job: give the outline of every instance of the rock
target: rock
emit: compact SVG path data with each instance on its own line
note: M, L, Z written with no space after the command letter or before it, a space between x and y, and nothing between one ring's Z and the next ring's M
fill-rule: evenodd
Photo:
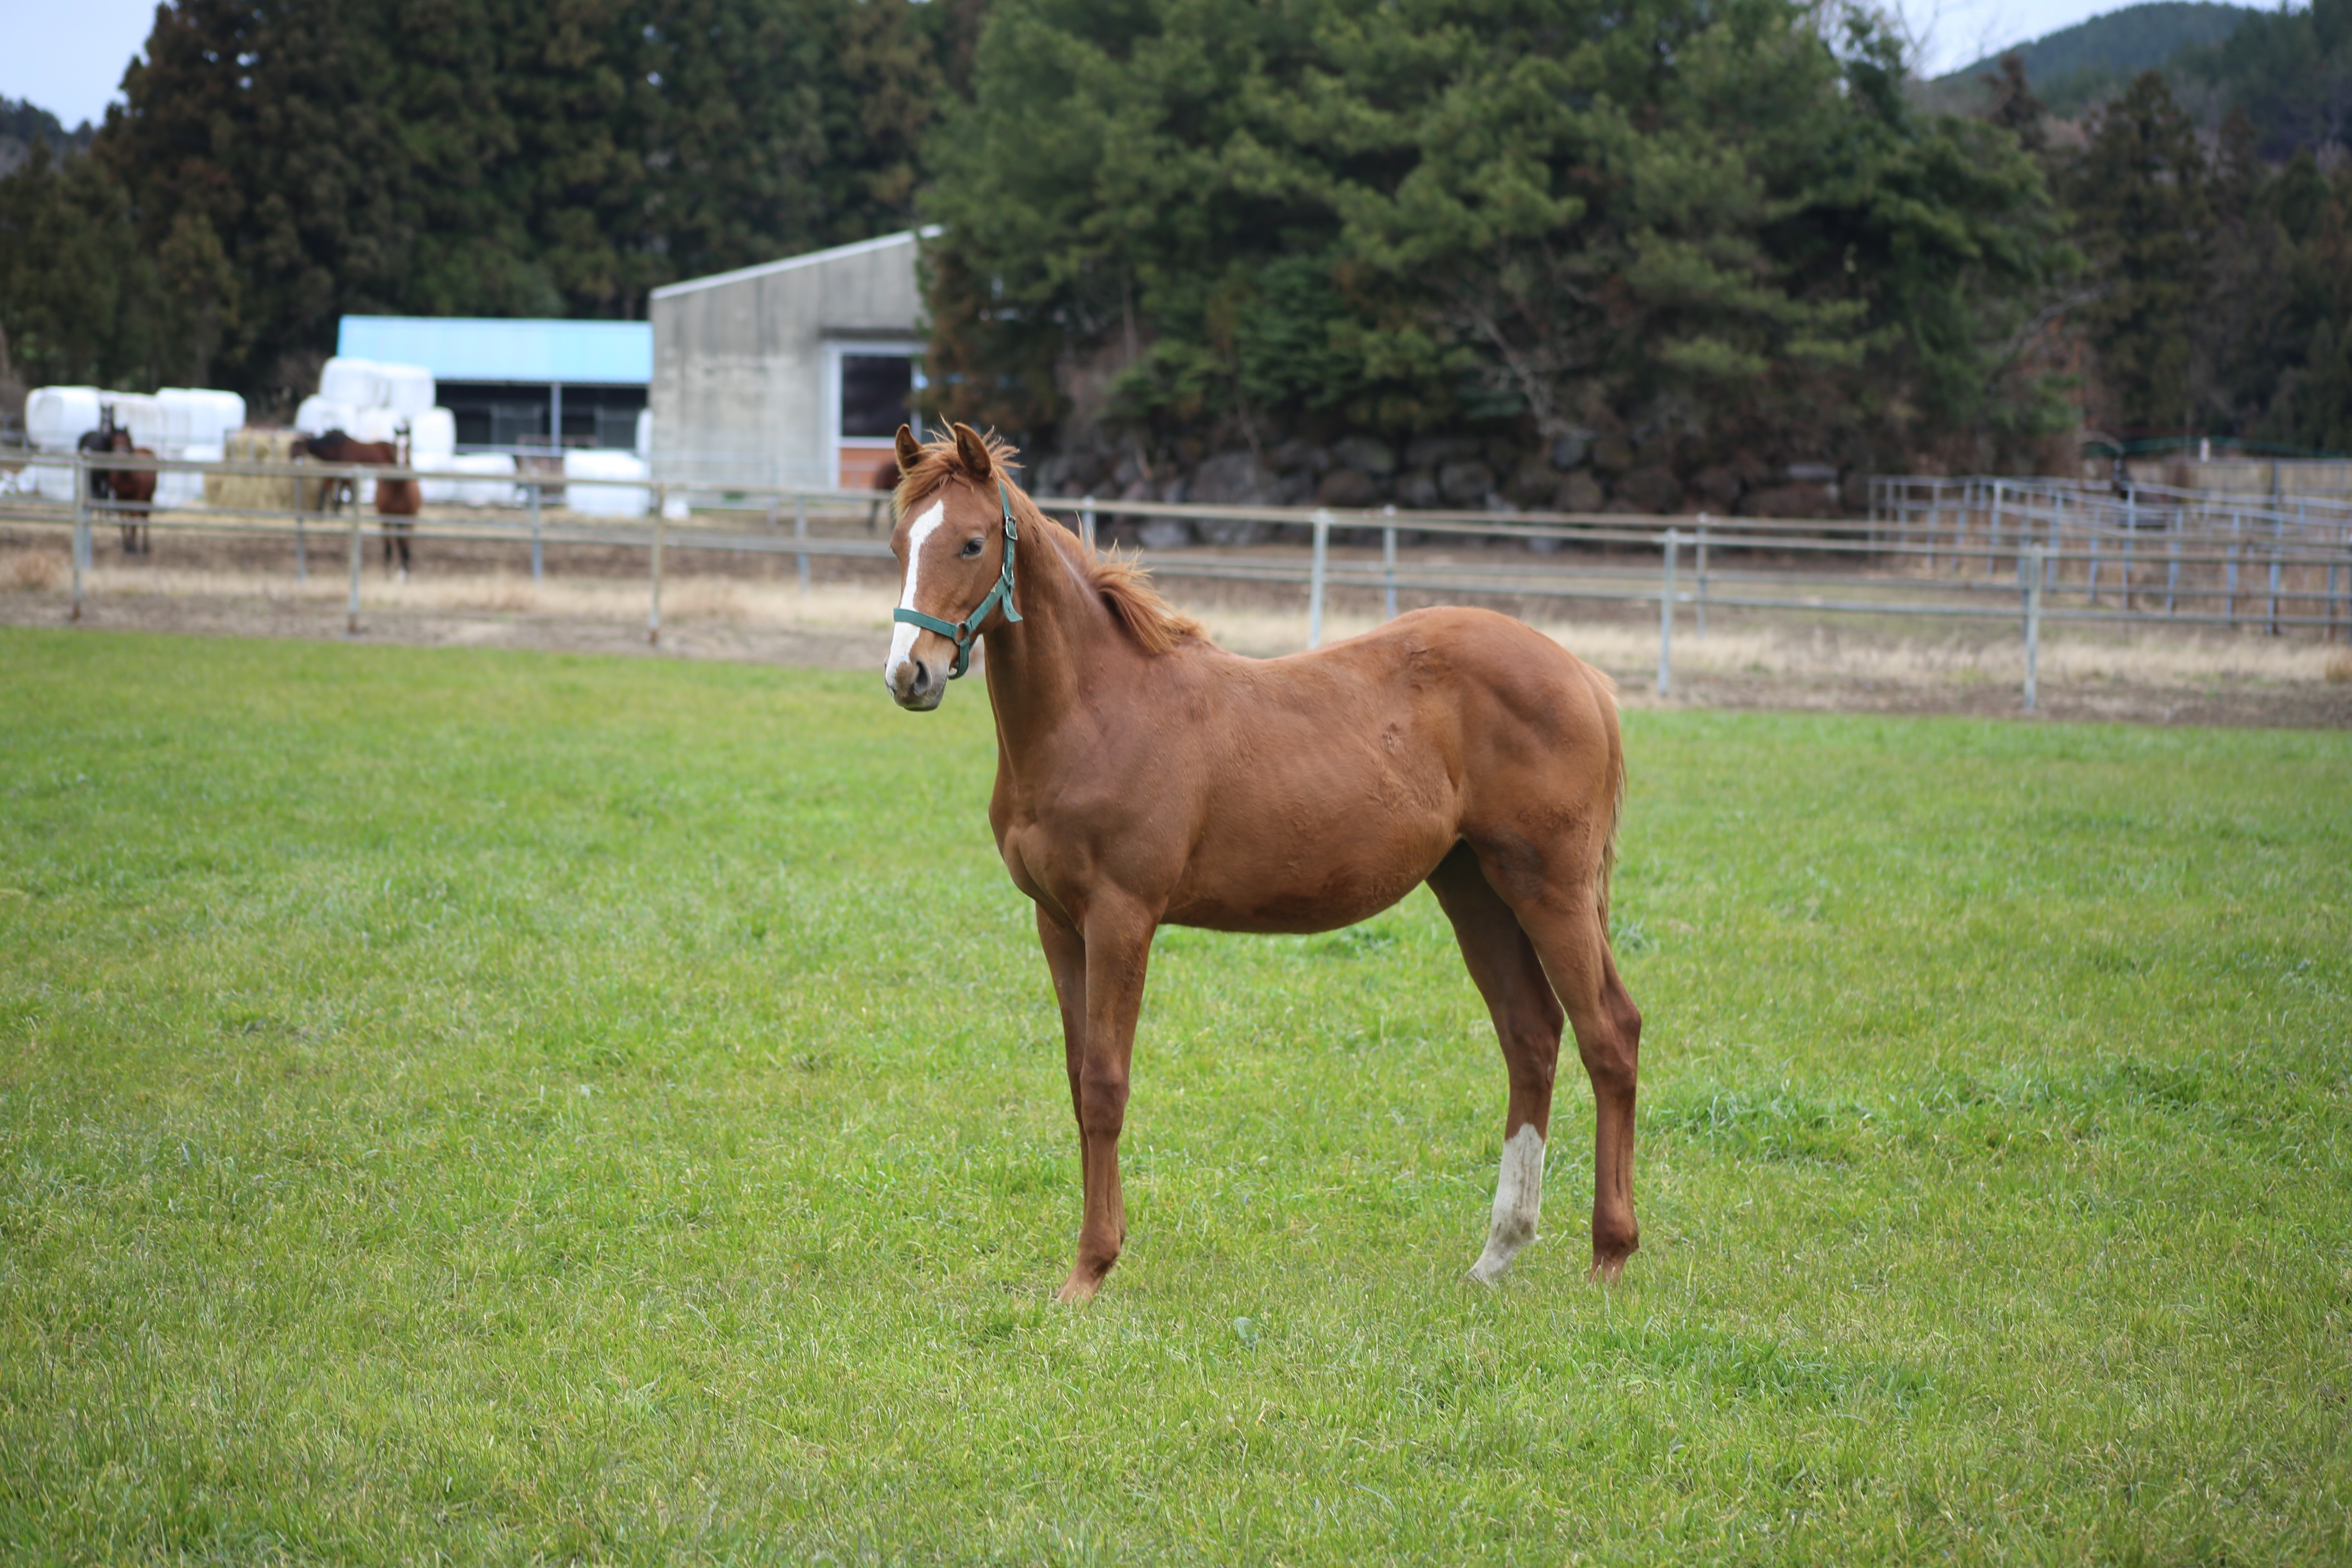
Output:
M1152 550L1171 550L1190 546L1194 541L1192 524L1187 519L1155 517L1146 521L1138 531L1138 540L1143 548Z
M1325 448L1302 439L1293 439L1283 444L1272 456L1273 465L1278 472L1286 475L1301 472L1319 476L1332 467L1332 456Z
M1622 473L1633 467L1634 458L1632 445L1621 437L1604 436L1592 442L1591 455L1593 467L1604 475Z
M1465 460L1444 463L1438 472L1438 491L1447 502L1459 506L1484 506L1494 487L1495 477L1492 469L1484 462Z
M1306 504L1313 498L1317 486L1316 475L1310 471L1301 470L1285 473L1279 480L1273 499L1276 504L1287 507Z
M1340 466L1325 474L1315 491L1315 500L1321 505L1342 508L1368 508L1378 504L1381 499L1379 488L1366 473L1352 466Z
M1792 483L1750 489L1740 501L1740 512L1748 516L1783 518L1822 518L1837 516L1837 501L1832 488L1818 483Z
M1721 508L1727 509L1737 502L1742 488L1739 474L1728 465L1717 464L1699 469L1690 479L1689 488L1696 496Z
M1383 478L1395 472L1398 466L1395 451L1390 444L1367 436L1350 435L1334 444L1330 451L1338 462L1373 479Z
M1216 519L1195 519L1191 521L1194 531L1202 542L1214 545L1235 546L1252 545L1262 542L1271 535L1273 524L1253 520Z
M1396 498L1399 505L1422 509L1433 508L1438 504L1439 493L1436 478L1426 468L1416 468L1408 469L1398 477L1396 487Z
M1441 435L1417 437L1408 445L1404 461L1409 468L1437 468L1450 463L1475 460L1480 451L1480 443L1472 438Z
M1683 492L1681 484L1670 468L1661 464L1646 464L1627 471L1616 480L1615 493L1643 510L1655 514L1673 513L1681 508Z
M1188 499L1188 480L1184 476L1179 475L1161 483L1157 487L1157 500L1169 504L1183 504Z
M1601 486L1590 472L1579 471L1568 475L1558 482L1551 502L1551 510L1570 513L1589 514L1601 510L1604 499Z
M1234 450L1210 458L1192 473L1188 489L1188 500L1200 504L1228 505L1271 502L1280 483L1275 474L1263 468L1254 452Z
M1571 470L1584 464L1591 454L1593 433L1586 430L1575 430L1554 440L1549 449L1551 466L1562 471Z
M1559 475L1542 457L1523 458L1512 470L1503 488L1504 497L1514 504L1527 508L1542 508L1549 505L1559 482Z
M1527 548L1532 552L1539 554L1556 553L1563 542L1559 538L1551 536L1529 536L1525 541Z

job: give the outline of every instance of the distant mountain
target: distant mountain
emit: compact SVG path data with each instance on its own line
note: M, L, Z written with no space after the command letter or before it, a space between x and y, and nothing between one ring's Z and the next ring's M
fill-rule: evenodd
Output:
M2166 64L2183 50L2221 43L2248 21L2266 14L2252 7L2200 0L2155 0L2110 12L2017 47L2034 91L2054 113L2070 117L2109 94L2138 72ZM1919 97L1933 108L1963 113L1981 106L1981 78L1996 71L1999 56L1994 54L1923 85Z
M36 140L46 140L57 157L86 150L96 132L87 121L73 132L68 132L55 114L30 102L0 97L0 176L5 176L26 159Z

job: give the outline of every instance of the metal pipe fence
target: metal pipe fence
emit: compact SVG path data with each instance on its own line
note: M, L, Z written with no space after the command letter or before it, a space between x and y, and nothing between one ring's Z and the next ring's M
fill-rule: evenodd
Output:
M1674 621L1685 605L1702 639L1712 610L2017 621L2027 656L2024 700L2032 707L2041 624L2171 625L2352 637L2352 508L2303 507L2290 527L2284 509L2116 508L2042 481L1874 479L1874 514L1864 518L1777 519L1566 514L1367 511L1040 497L1036 503L1091 542L1100 528L1130 519L1177 518L1231 535L1228 545L1139 552L1160 577L1302 587L1307 595L1307 646L1319 646L1333 594L1375 595L1392 616L1402 593L1443 599L1656 604L1660 617L1659 692L1671 689ZM598 545L647 551L647 638L658 642L664 554L682 550L793 557L805 594L813 558L884 559L889 555L877 493L757 486L717 493L677 480L523 474L509 479L519 508L433 507L405 523L412 542L509 542L529 550L534 581L542 580L547 546ZM42 461L74 468L71 508L0 495L0 522L71 528L75 618L86 598L94 527L135 521L151 529L292 538L298 576L307 576L309 536L325 526L347 532L349 626L356 632L362 608L362 511L306 509L305 492L373 479L482 484L484 476L427 468L141 458L120 454L49 454ZM292 482L290 507L157 508L94 498L93 472L185 470ZM1399 558L1399 546L1466 540L1518 540L1546 552L1512 563ZM542 504L561 491L619 490L643 516L599 517ZM1268 532L1276 545L1304 539L1308 556L1244 540Z

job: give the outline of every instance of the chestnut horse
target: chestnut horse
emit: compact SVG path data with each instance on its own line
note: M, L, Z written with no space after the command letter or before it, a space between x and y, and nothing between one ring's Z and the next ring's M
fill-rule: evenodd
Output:
M1132 1044L1154 930L1164 923L1253 933L1323 931L1366 920L1426 881L1447 916L1496 1029L1510 1085L1497 1187L1475 1279L1492 1284L1536 1233L1563 1013L1597 1096L1591 1276L1613 1279L1639 1241L1631 1186L1640 1015L1618 975L1608 940L1607 902L1624 771L1612 682L1544 637L1500 615L1459 607L1417 611L1333 647L1263 662L1229 654L1163 602L1134 566L1095 554L1010 482L1011 448L960 425L926 445L901 427L892 546L904 575L885 682L902 708L929 711L980 644L999 743L990 822L1011 879L1034 903L1037 930L1060 1008L1084 1178L1084 1217L1063 1301L1091 1298L1118 1257L1127 1233L1117 1153L1128 1099Z
M385 565L391 567L397 549L399 580L407 580L411 561L410 537L421 507L420 481L404 479L375 480L375 504L380 517ZM359 442L339 428L296 444L295 454L338 464L362 464L406 468L410 461L408 430L403 426L393 442ZM338 481L332 492L339 503L346 481Z

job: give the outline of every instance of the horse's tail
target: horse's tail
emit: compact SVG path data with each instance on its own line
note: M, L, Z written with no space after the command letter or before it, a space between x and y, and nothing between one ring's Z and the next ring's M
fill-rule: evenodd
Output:
M1604 939L1609 930L1611 900L1626 780L1626 770L1620 722L1616 682L1606 672L1584 663L1583 669L1600 701L1608 748L1607 768L1604 784L1607 818L1594 894Z

